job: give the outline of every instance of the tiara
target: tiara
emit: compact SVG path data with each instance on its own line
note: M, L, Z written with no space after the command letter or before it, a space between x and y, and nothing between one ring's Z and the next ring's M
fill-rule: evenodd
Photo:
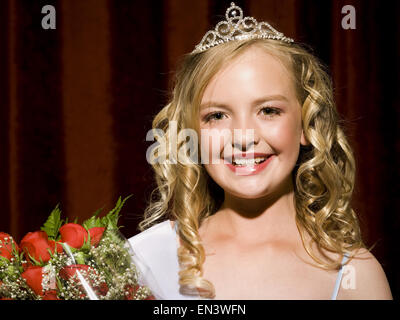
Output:
M225 12L226 21L221 21L217 23L214 30L209 30L203 37L200 43L195 48L191 53L197 53L202 52L210 48L226 42L237 40L258 39L271 39L289 43L295 42L294 40L285 36L272 27L268 22L258 22L254 17L247 17L243 18L243 10L232 2L230 7Z

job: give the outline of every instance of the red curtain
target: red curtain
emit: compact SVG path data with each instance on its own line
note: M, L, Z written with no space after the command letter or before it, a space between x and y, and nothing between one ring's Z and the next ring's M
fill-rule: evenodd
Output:
M180 57L193 49L207 30L222 18L231 1L167 0L163 2L112 0L6 0L0 2L0 198L1 209L0 231L11 233L19 241L26 232L39 229L52 209L59 203L65 217L82 221L103 206L105 212L112 208L118 197L133 194L122 212L123 233L128 237L137 233L137 226L154 185L152 170L146 161L146 149L152 143L145 140L152 118L168 99L171 77ZM358 167L354 207L360 217L365 241L368 245L377 244L373 252L385 269L395 298L399 293L400 285L398 236L400 229L398 185L399 143L399 38L400 32L397 20L400 13L398 1L334 0L330 1L306 0L254 0L234 2L243 8L245 14L267 21L287 35L312 46L316 55L329 66L334 80L337 106L355 152ZM56 29L43 29L41 23L44 16L41 12L43 5L53 5L56 10ZM342 7L350 4L356 9L356 29L343 29L341 23L344 16Z

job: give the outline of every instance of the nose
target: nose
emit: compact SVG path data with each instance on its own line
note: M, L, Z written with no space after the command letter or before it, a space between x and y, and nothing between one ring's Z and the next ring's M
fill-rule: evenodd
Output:
M259 142L259 138L257 133L255 129L234 129L234 137L232 141L232 146L233 148L238 150L241 152L246 152L250 150L255 147L258 143Z

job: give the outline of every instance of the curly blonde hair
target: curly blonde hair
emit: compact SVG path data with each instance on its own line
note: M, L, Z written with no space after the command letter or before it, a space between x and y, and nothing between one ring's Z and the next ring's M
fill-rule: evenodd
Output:
M327 269L338 269L344 254L348 254L351 258L355 249L364 248L357 216L350 205L355 180L355 161L349 144L340 125L333 97L332 82L322 63L301 44L289 44L269 39L250 39L252 40L233 41L214 47L204 52L185 56L176 74L171 100L153 119L153 129L161 129L166 134L158 137L160 144L154 151L154 157L167 157L170 152L168 148L161 148L162 144L169 145L170 121L176 121L178 131L187 128L199 130L198 115L201 98L206 87L212 78L224 64L241 54L250 47L256 45L262 47L270 54L279 58L292 75L296 90L296 95L302 107L302 122L304 134L310 145L300 148L300 154L293 172L295 195L296 221L305 249L319 267ZM188 158L174 164L162 162L152 164L155 174L157 185L150 198L150 202L145 211L144 219L139 225L140 230L144 230L160 220L170 218L178 223L181 245L178 251L180 266L179 278L182 294L198 294L210 298L215 296L213 284L202 277L202 266L205 260L205 253L199 234L199 228L203 221L218 210L223 201L223 190L210 178L203 165ZM323 249L340 255L336 260L327 256L322 260L311 245L316 243L318 252Z

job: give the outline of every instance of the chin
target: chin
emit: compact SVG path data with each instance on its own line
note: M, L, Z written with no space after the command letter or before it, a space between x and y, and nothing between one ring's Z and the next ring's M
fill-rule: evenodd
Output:
M238 198L247 199L257 199L262 198L268 196L269 192L268 189L270 188L261 188L259 185L254 187L242 186L240 188L236 188L232 189L233 188L229 188L223 189L227 192L234 196Z
M283 194L291 190L292 187L291 176L290 174L281 180L267 181L267 178L261 179L255 179L252 181L248 180L244 180L240 182L236 181L229 183L228 181L224 181L222 188L228 193L238 198L245 199L257 199L273 197L277 196L279 194Z

